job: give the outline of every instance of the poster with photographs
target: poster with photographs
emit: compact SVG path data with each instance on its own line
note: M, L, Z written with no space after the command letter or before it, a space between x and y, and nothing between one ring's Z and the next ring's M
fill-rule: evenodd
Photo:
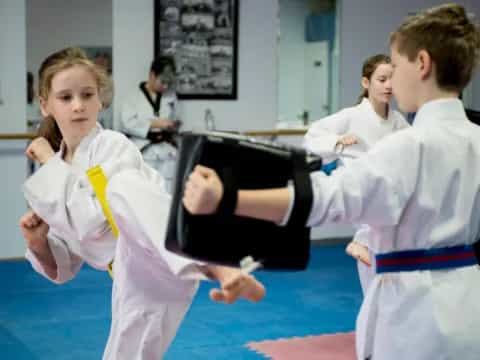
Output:
M176 91L180 99L237 99L237 54L238 32L238 0L155 0L155 37L155 56L172 56L176 64Z

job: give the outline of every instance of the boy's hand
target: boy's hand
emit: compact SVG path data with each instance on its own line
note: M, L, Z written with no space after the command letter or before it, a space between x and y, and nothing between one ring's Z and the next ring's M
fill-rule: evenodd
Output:
M371 266L371 262L370 255L369 251L367 247L355 241L351 241L348 245L346 249L346 253L356 259L368 266Z
M199 165L198 164L190 175L185 187L185 190L183 200L183 204L190 213L198 215L215 214L223 194L223 185L217 174L213 169Z
M222 302L227 304L231 304L242 297L252 302L257 302L263 299L266 293L264 286L252 276L239 269L220 266L212 266L210 270L214 278L219 281L221 285L221 289L212 289L210 292L210 298L216 302Z
M55 153L49 142L43 137L36 138L30 143L25 152L28 158L33 159L31 160L38 161L42 165L55 155Z

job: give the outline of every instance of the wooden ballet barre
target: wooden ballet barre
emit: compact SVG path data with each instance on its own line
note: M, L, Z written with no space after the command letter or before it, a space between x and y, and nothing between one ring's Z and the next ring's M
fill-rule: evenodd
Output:
M292 136L305 135L306 131L305 129L281 129L279 130L261 130L249 131L243 132L244 135L253 137L258 136L260 137L265 136L265 137L272 136ZM0 133L0 140L30 140L36 137L36 133Z
M32 133L0 133L0 140L30 140L36 137L36 134Z
M305 134L307 130L305 129L281 129L277 130L269 130L249 131L243 132L244 135L249 136L276 136L274 137L281 136L292 136L305 135Z

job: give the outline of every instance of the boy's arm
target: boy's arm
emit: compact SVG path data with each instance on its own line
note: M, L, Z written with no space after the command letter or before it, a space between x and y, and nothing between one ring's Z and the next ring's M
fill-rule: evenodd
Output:
M287 187L282 188L259 190L240 190L238 193L237 205L235 211L235 215L271 221L277 223L283 223L291 202L291 193Z
M310 227L327 223L364 223L377 226L391 226L397 224L404 208L415 188L418 171L420 148L415 138L404 132L398 132L378 144L365 155L339 170L330 176L317 172L311 174L313 193L313 203L306 226ZM288 207L293 198L288 188L263 190L247 190L238 192L237 206L234 214L283 223L282 219L288 218ZM223 185L214 171L198 165L187 181L183 202L186 208L193 214L210 214L216 212L223 194ZM407 164L401 159L411 159Z
M237 204L235 210L235 215L271 221L277 223L282 223L288 212L292 200L292 192L286 187L284 188L258 190L240 190L238 193ZM214 170L200 165L197 165L187 181L183 201L186 208L193 214L210 214L216 212L221 199L223 195L223 185L220 179Z

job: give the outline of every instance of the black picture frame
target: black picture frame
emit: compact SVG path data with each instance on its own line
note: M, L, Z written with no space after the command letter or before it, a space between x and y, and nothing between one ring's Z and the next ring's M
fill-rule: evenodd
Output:
M196 100L237 100L238 35L239 0L154 0L154 56L172 56L176 64L176 91L179 99Z

